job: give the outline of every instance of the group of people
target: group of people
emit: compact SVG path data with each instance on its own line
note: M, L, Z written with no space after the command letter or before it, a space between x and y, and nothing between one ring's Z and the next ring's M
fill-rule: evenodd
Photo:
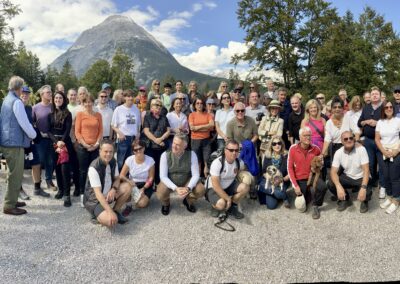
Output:
M382 100L380 90L375 86L361 97L356 95L348 102L346 90L342 89L326 104L324 94L320 93L313 99L303 103L301 94L296 93L289 99L287 90L283 87L276 89L272 80L267 80L267 92L261 94L256 83L251 83L249 93L245 94L243 82L239 82L233 90L229 91L227 82L222 81L217 92L198 93L196 82L190 81L187 93L183 92L183 81L176 81L174 93L171 84L167 83L161 88L159 80L153 80L150 92L142 85L137 93L132 90L116 90L112 93L110 84L104 82L95 99L85 87L65 91L62 84L56 84L54 93L48 84L39 89L40 103L29 106L31 91L20 77L14 76L9 80L8 93L2 104L0 116L0 150L9 168L7 189L4 198L3 213L15 215L26 214L24 201L30 198L21 186L24 166L31 167L35 195L46 197L51 195L41 187L42 167L48 190L57 190L54 198L63 200L66 207L71 206L70 190L74 187L73 196L80 196L82 206L90 212L93 220L107 226L125 223L133 207L143 208L148 205L154 192L161 203L161 214L168 215L171 209L170 194L176 192L189 212L196 213L195 201L203 196L210 202L213 217L225 212L239 219L245 217L239 205L241 200L249 194L251 198L257 198L270 209L275 209L281 201L286 209L291 207L287 190L292 187L296 196L295 207L304 213L310 203L313 219L320 218L320 209L328 188L337 202L339 212L351 204L351 192L358 192L358 199L361 203L360 212L367 212L373 188L379 182L379 197L386 200L380 204L390 215L398 208L400 197L398 165L400 122L400 87L394 87L394 101ZM269 178L267 172L272 166L279 175L277 182ZM55 171L57 186L52 182ZM314 164L324 165L317 169Z

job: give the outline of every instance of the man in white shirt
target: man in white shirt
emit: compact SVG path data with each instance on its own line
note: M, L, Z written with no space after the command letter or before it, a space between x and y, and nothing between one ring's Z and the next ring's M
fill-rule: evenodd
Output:
M111 122L113 114L113 110L107 105L107 100L108 96L107 91L103 90L99 92L98 97L98 103L96 107L95 106L95 111L99 112L100 113L102 117L103 131L103 139L108 139L112 137L112 131Z
M343 147L336 151L332 164L331 173L331 179L328 184L328 188L338 199L337 211L343 211L351 204L349 190L350 188L354 192L358 192L358 199L361 203L359 212L364 213L368 211L368 201L371 199L372 191L368 186L369 176L369 161L367 152L365 148L358 144L356 145L353 133L350 131L344 131L341 135L341 139Z
M126 158L133 154L132 153L131 146L134 140L139 140L140 136L141 117L139 109L133 104L134 102L133 93L128 91L124 91L125 104L121 105L116 108L113 114L111 123L112 129L116 132L117 138L117 160L119 172L121 170Z
M84 200L85 207L92 215L92 219L96 220L101 224L108 227L113 227L116 223L123 224L127 222L127 219L121 215L120 210L129 198L131 194L131 189L128 183L120 184L119 172L116 163L116 161L113 156L114 152L114 146L111 140L101 140L99 153L99 157L92 162L88 170L88 176L85 189ZM114 207L110 206L114 203Z
M186 150L187 144L187 137L183 134L176 134L174 137L171 150L168 150L161 155L160 162L160 182L157 187L157 198L161 201L162 205L161 211L163 215L168 215L170 211L170 194L175 191L183 199L183 203L189 212L194 213L197 211L195 205L194 207L193 202L204 195L204 187L200 181L198 160L196 154L192 151Z
M206 198L217 211L213 212L213 216L217 217L221 212L225 211L238 219L244 218L244 214L238 210L238 205L241 199L244 198L249 191L249 186L245 183L239 183L236 178L240 170L244 168L243 162L238 160L239 148L239 143L234 140L229 140L225 147L223 156L214 160L211 165L210 170L210 176L206 183L207 191Z

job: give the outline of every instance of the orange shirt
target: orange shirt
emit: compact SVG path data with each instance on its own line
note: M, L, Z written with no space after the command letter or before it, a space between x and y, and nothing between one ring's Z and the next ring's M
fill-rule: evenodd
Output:
M200 112L191 112L189 116L189 122L190 126L199 126L209 124L209 122L213 120L213 116L210 114L206 112L198 113ZM210 130L212 129L211 127L207 130L195 131L191 131L191 138L194 139L205 139L210 137Z
M83 140L87 144L91 145L96 143L96 142L101 140L103 131L102 119L101 114L97 112L92 115L90 115L84 112L78 112L76 116L75 125L75 135L77 140L79 141Z

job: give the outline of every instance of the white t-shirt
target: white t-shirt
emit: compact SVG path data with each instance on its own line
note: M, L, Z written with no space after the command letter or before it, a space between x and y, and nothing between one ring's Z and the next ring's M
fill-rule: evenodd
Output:
M342 147L338 150L335 153L332 164L333 167L338 168L342 166L345 174L349 177L353 179L359 179L363 177L362 165L369 163L368 155L365 147L361 146L357 146L349 153L344 152L344 147Z
M215 122L218 122L220 128L223 133L226 134L226 130L228 121L235 117L234 112L232 108L230 108L229 111L222 109L217 110L215 117ZM219 135L218 135L218 139L224 139Z
M334 124L331 119L326 122L325 129L325 139L323 139L327 142L334 143L341 143L341 134L346 131L350 131L350 126L349 119L344 117L340 128L337 128Z
M174 132L174 129L178 128L182 126L186 129L189 130L189 128L187 118L185 114L181 112L178 117L177 112L173 111L171 112L169 112L166 117L167 117L170 126L171 132L175 133Z
M101 114L102 118L103 130L103 137L107 136L111 136L110 135L111 122L113 114L113 110L107 106L101 109L97 106L93 109Z
M88 172L88 176L91 187L100 187L101 189L101 182L100 177L98 173L94 167L89 167ZM104 187L102 192L104 196L106 196L110 190L112 185L111 170L110 165L107 165L104 183ZM118 177L119 175L118 167L116 166L115 168L114 177Z
M119 105L113 113L111 125L119 129L124 135L131 136L137 136L139 128L141 124L141 117L139 109L134 105L129 108L124 105Z
M400 124L400 118L396 117L393 118L389 120L387 119L380 119L377 123L375 131L380 133L381 138L381 142L384 147L389 147L399 143L400 139L399 140Z
M231 164L228 163L226 159L225 160L225 164L222 173L220 173L222 165L221 161L221 157L215 159L212 163L210 167L210 175L213 176L219 176L220 180L220 184L223 189L225 189L229 187L235 179L239 171L239 170L244 169L244 164L242 160L240 160L240 169L237 169L236 161L235 161ZM209 177L208 188L213 188L212 181L211 177L210 179Z
M344 123L348 123L349 125L350 130L354 133L361 133L361 131L357 124L362 112L361 110L357 112L352 111L354 110L350 110L344 114Z
M155 163L154 159L153 158L146 155L145 154L145 159L143 163L139 164L136 163L135 159L135 155L131 155L133 156L128 157L125 162L129 169L129 178L136 183L139 182L146 182L149 176L149 170Z
M248 106L244 109L246 110L245 115L253 118L257 125L261 122L260 121L256 121L256 119L258 115L258 113L264 113L262 114L267 115L267 111L264 105L258 105L257 108L254 109L250 106Z

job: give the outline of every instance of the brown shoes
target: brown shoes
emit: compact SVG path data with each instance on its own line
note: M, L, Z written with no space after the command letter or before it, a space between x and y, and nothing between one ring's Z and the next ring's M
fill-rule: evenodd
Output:
M27 213L27 211L23 209L17 208L6 208L8 209L3 209L3 213L5 214L14 215L22 215Z
M24 202L17 201L16 205L14 206L19 207L25 207L26 205L26 203Z

